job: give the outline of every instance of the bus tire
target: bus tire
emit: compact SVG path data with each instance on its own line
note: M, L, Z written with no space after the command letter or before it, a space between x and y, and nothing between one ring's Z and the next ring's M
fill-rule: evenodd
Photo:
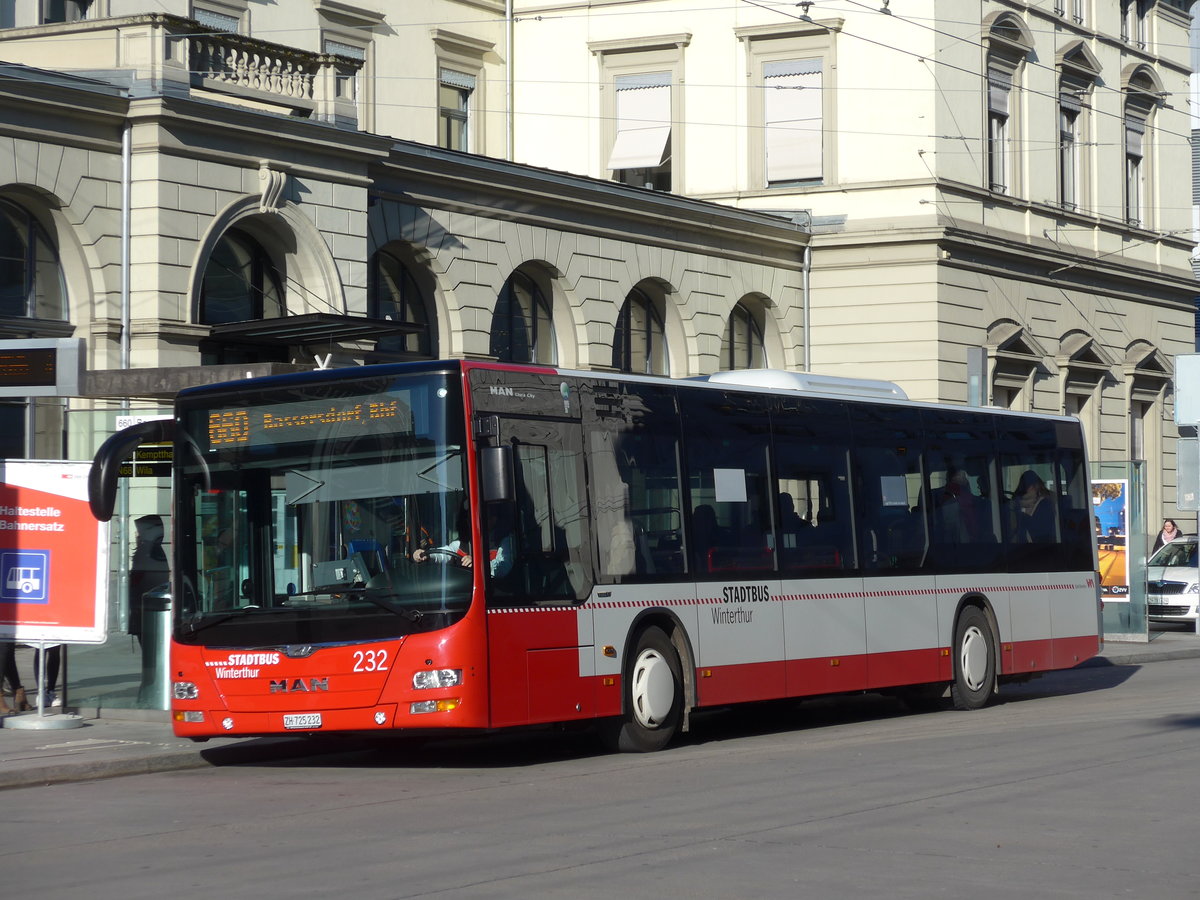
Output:
M622 718L609 727L605 742L613 749L622 752L655 752L667 746L679 729L682 718L683 700L683 682L681 665L678 654L666 633L658 627L650 626L639 634L624 679L625 704L626 710Z
M955 709L966 710L980 709L987 704L995 689L997 667L995 645L991 627L985 613L977 607L969 606L963 609L956 623L954 645L954 678L951 684L951 699Z

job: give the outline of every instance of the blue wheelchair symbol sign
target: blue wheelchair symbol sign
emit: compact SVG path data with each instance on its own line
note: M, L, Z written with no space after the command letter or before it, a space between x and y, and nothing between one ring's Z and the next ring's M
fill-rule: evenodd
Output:
M0 551L0 573L3 573L3 580L0 584L0 601L42 603L46 602L48 597L49 551Z

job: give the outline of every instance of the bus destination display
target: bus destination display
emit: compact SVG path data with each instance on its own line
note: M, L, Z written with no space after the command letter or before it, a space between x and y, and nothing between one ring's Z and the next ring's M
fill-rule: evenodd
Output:
M378 395L373 399L349 399L341 401L306 401L275 404L268 407L232 408L211 411L208 416L208 444L212 449L234 446L257 446L313 440L334 433L345 435L357 429L367 433L383 433L412 432L412 417L410 407L394 396Z

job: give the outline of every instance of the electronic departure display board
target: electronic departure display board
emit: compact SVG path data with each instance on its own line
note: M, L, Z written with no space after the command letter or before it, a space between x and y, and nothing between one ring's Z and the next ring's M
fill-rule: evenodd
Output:
M13 340L0 340L0 397L49 396L79 396L82 377L84 356L83 339L17 339Z

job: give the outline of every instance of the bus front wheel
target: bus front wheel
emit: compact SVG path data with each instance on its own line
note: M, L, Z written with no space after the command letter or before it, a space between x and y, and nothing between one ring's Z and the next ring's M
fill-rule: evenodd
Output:
M954 679L951 685L951 698L955 708L965 710L979 709L986 705L993 693L996 680L996 653L992 630L985 613L977 607L965 607L960 615L955 629L954 658Z
M679 656L666 633L660 628L651 626L639 634L633 654L625 674L624 685L626 710L622 718L606 729L605 738L611 748L623 752L651 752L663 749L678 731L682 717L683 697L682 671Z

